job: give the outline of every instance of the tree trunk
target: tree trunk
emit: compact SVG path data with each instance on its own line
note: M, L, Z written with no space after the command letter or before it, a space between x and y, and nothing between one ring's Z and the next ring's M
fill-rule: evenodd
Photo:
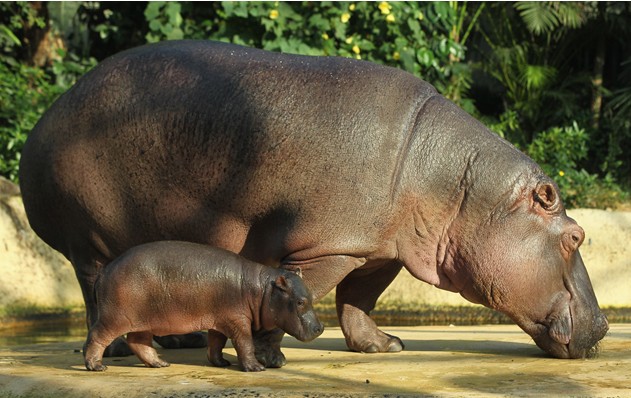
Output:
M41 18L44 22L44 26L40 26L36 23L30 24L26 20L23 26L23 51L22 56L25 61L32 66L42 67L51 65L53 61L62 59L57 50L65 48L62 38L51 29L51 22L47 2L30 2L29 5L33 10L33 14L34 18Z
M596 52L594 60L594 67L592 77L592 101L591 105L592 117L592 127L596 130L598 130L602 108L603 94L603 74L605 62L606 50L606 44L604 32L600 31L597 44ZM598 4L598 19L604 21L605 9L606 5L603 1Z

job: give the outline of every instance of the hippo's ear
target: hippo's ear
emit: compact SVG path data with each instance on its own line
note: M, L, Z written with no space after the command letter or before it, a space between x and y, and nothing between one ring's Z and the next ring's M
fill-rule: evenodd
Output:
M533 206L541 208L547 212L554 212L559 209L560 203L560 199L557 192L557 188L553 184L549 182L541 182L536 187L533 192Z
M298 277L302 279L302 270L301 268L296 266L291 269L288 269L290 272L295 273Z
M277 288L286 293L289 289L288 283L286 279L283 275L279 275L274 282L273 285Z
M302 269L297 265L288 264L282 266L282 269L289 271L296 274L297 275L302 279Z

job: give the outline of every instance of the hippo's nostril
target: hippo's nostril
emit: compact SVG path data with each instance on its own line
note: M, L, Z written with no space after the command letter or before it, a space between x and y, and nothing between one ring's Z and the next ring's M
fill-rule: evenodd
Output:
M316 335L320 335L323 331L323 325L321 324L317 324L319 325L315 325L312 329L313 334Z

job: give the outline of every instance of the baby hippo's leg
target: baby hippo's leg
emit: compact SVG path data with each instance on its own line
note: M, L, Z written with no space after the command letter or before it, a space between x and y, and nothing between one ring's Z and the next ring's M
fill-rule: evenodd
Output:
M162 360L158 357L157 351L152 347L153 335L149 332L132 332L127 334L127 341L130 348L146 366L154 368L167 367L171 364Z
M230 362L224 359L223 356L222 351L227 341L227 337L223 334L219 332L212 330L208 330L208 359L213 366L220 367L225 367L230 366Z
M111 334L105 333L100 323L97 322L90 330L83 348L84 359L86 368L91 371L104 371L108 368L102 362L104 352L108 346L117 336L111 337Z
M265 366L258 361L255 356L255 348L252 336L251 325L249 322L234 323L231 333L231 338L240 364L243 371L250 372L257 372L265 370Z

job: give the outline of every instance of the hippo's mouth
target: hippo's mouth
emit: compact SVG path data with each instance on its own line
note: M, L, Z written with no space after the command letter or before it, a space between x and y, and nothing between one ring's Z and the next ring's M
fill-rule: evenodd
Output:
M598 343L605 335L608 329L606 317L601 314L596 315L592 321L583 323L588 326L585 330L579 329L575 324L573 315L569 305L561 311L548 317L545 321L533 323L533 333L529 333L540 348L554 357L564 359L591 358L595 357L599 351L599 347Z

